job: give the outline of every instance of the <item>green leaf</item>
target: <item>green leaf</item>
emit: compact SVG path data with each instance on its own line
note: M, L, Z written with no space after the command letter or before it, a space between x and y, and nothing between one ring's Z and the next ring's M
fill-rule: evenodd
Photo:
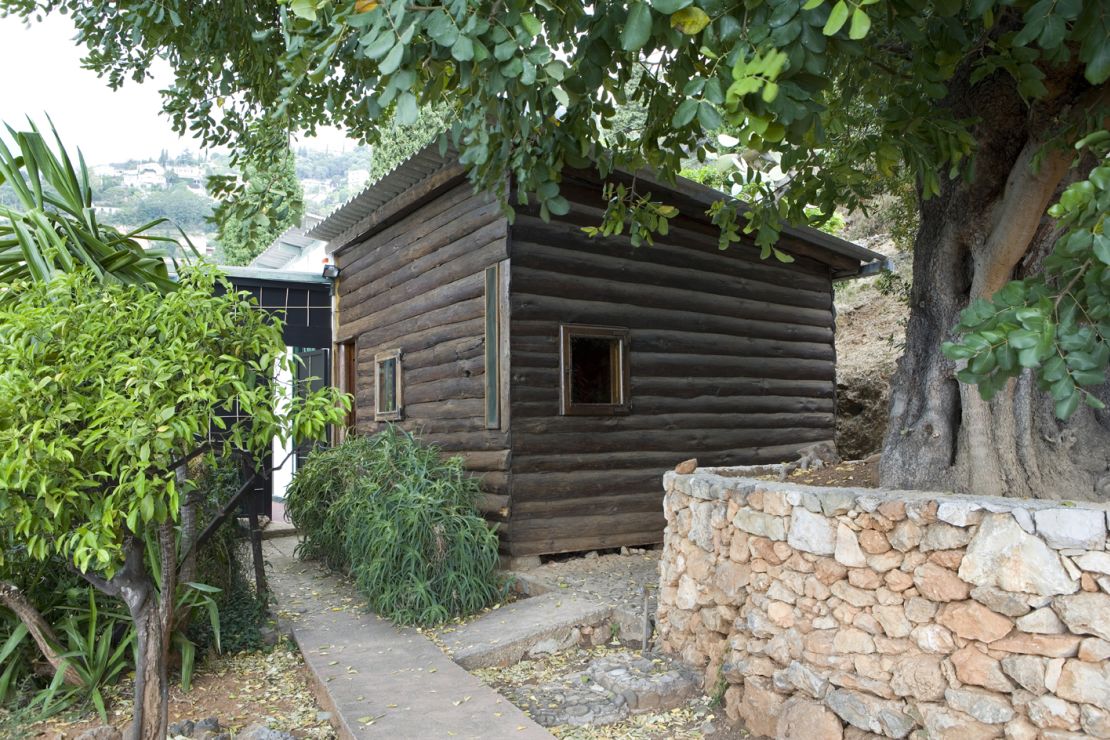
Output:
M864 38L870 30L871 24L871 20L862 8L857 7L852 13L849 34L849 38L853 40L859 40Z
M470 38L466 36L460 35L451 48L451 54L453 58L459 61L469 61L473 59L475 54L474 45Z
M650 38L652 25L652 15L649 6L643 2L635 2L631 7L621 35L621 43L623 51L636 51L642 48Z
M847 21L849 16L849 10L845 0L839 0L834 6L823 29L823 34L827 36L833 36L840 30Z
M650 0L651 6L658 12L665 15L670 15L678 11L691 5L693 0Z
M531 38L537 36L542 32L542 25L536 16L531 13L524 13L521 17L521 24Z
M808 0L803 6L802 10L812 10L816 8L821 6L824 2L824 0Z
M680 103L672 118L672 125L676 128L681 128L691 123L698 112L698 105L699 101L691 98L687 98Z
M396 71L399 67L402 60L405 48L402 44L398 43L392 47L392 48L381 63L379 68L382 75L389 75Z
M1080 399L1080 393L1077 391L1073 391L1063 398L1056 401L1055 406L1055 413L1057 417L1062 420L1067 420L1072 416L1078 407Z
M699 33L707 26L710 21L709 17L702 9L691 6L678 11L671 15L670 20L670 25L684 35L695 35Z
M293 14L300 18L311 21L316 20L316 5L315 0L292 0L290 4L290 9Z

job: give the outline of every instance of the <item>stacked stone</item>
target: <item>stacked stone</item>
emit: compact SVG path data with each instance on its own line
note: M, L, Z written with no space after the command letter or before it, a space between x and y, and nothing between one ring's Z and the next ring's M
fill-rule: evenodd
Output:
M665 476L667 530L661 568L658 625L663 649L702 670L707 691L726 681L725 709L754 733L788 739L926 736L930 738L1110 738L1110 506L871 489L819 488L745 477L750 469L730 469L727 476L711 469Z

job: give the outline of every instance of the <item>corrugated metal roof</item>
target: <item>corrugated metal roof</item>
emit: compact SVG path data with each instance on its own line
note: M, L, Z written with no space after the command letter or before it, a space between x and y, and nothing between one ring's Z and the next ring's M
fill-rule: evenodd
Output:
M314 228L308 231L308 236L328 241L328 252L332 253L360 235L356 226L376 211L414 185L440 170L457 164L458 153L450 147L446 155L440 156L437 143L433 143L418 152L335 210ZM825 250L864 263L886 262L886 256L843 239L810 227L788 227L783 228L783 233ZM636 178L653 183L660 187L677 191L707 205L722 198L732 198L726 194L682 177L676 177L673 185L662 182L649 171L636 172Z
M456 151L450 146L445 156L440 156L438 144L433 142L374 182L331 213L321 222L307 232L307 236L329 242L329 253L341 235L350 230L366 217L414 185L422 181L439 170L455 164L458 156Z
M306 235L306 231L318 225L321 220L319 216L307 215L303 218L300 226L291 227L278 236L267 248L253 259L249 266L264 268L280 268L300 256L306 249L310 249L321 244L321 240L313 239Z

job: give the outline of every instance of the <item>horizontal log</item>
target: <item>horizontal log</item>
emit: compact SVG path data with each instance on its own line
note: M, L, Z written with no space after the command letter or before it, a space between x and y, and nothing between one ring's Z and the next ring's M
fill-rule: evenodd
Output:
M833 414L835 410L835 402L831 396L826 398L763 396L758 395L725 397L705 396L686 399L663 396L648 396L637 394L634 389L631 396L632 414L625 416L608 418L602 417L578 417L596 420L615 427L626 423L645 426L654 424L653 419L660 416L680 417L689 415L689 424L712 422L715 417L725 417L729 424L735 423L735 415L778 413L796 414L815 413ZM540 419L559 415L559 394L557 389L548 389L543 392L543 401L524 401L515 397L511 407L516 419Z
M513 454L539 453L556 450L568 453L599 452L616 452L633 449L648 451L679 450L693 451L688 456L696 456L698 449L718 450L751 448L762 446L795 445L795 449L816 442L831 439L831 427L824 426L811 428L798 427L695 430L679 430L651 433L643 431L611 431L601 434L548 432L541 434L529 434L513 430Z
M484 419L484 400L479 398L467 399L438 400L421 403L407 403L405 407L406 414L413 418L425 418L455 419L472 417Z
M513 495L515 501L564 499L568 498L597 497L651 493L662 490L662 471L651 469L632 470L547 472L541 473L513 473ZM587 508L580 513L589 513Z
M509 449L490 451L467 451L460 454L467 470L474 471L508 471L511 458Z
M629 361L633 384L639 378L666 378L686 375L691 378L714 377L731 374L747 377L762 375L788 380L811 380L831 382L835 381L835 364L831 361L782 358L763 358L721 357L709 355L667 355L632 352ZM545 367L529 366L523 357L514 356L511 371L512 382L544 388L558 387L560 380L558 367L549 365Z
M404 390L404 403L419 403L452 399L475 398L484 398L484 382L481 376L450 378L412 385L405 385Z
M360 243L337 255L337 263L342 271L349 270L349 279L359 275L359 281L348 281L348 289L352 291L357 289L375 274L364 274L365 269L380 265L378 275L386 274L403 264L404 260L386 261L405 244L409 244L424 239L450 223L458 222L472 213L480 219L489 218L496 204L489 199L474 195L472 187L460 185L406 215L386 228L363 239ZM410 259L420 254L405 256Z
M564 516L585 513L619 516L624 513L646 513L662 510L664 493L661 482L658 490L649 492L606 496L592 496L554 500L539 499L535 500L514 500L511 509L512 517L529 518L541 516Z
M702 466L721 466L741 464L748 454L747 450L734 448L724 451L660 451L646 452L638 450L598 453L580 453L572 454L557 452L518 454L512 458L513 473L540 473L588 470L597 471L620 470L652 470L658 472L661 486L662 474L684 460L696 457Z
M485 357L479 352L477 356L463 357L456 360L434 365L421 365L414 361L405 364L403 382L410 385L456 377L468 377L484 375Z
M509 496L489 493L484 493L479 496L477 503L478 510L484 514L500 520L507 520L509 517Z
M608 277L583 274L573 275L519 266L514 262L512 268L513 292L567 298L609 302L630 306L687 311L744 319L752 319L822 327L832 325L831 307L807 308L783 305L745 298L737 290L730 295L704 293L681 287L652 286L648 290L643 284L616 281Z
M705 333L675 330L638 329L631 333L631 347L632 351L685 354L748 355L764 357L794 357L806 359L835 360L835 351L831 342L794 342L716 333ZM550 323L545 323L542 335L526 334L518 325L510 341L513 352L545 353L558 359L559 347L557 328ZM537 322L526 322L531 326L535 326Z
M567 553L616 548L626 546L650 546L663 542L663 527L654 527L644 532L631 532L616 534L604 534L595 536L563 538L559 539L549 538L532 539L517 541L510 539L511 534L503 539L502 550L513 557Z
M636 513L614 518L610 515L553 517L544 516L521 518L511 515L512 528L514 541L522 540L533 534L552 539L563 537L578 537L601 534L648 531L657 525L661 535L665 522L661 506L658 511Z
M591 240L585 244L561 242L554 244L529 241L525 230L513 229L513 269L519 267L550 271L561 274L602 276L615 281L666 288L680 286L684 290L727 296L742 296L746 298L802 308L828 309L831 303L831 290L827 281L813 282L809 289L781 280L771 281L753 276L751 270L738 270L735 258L721 253L699 255L699 259L656 261L665 251L657 247L639 249L621 246L600 246Z
M332 241L341 250L366 235L377 233L402 220L407 215L451 192L464 182L465 169L459 162L448 162L434 171L407 184L400 193L372 211ZM403 177L399 173L394 177Z
M580 229L584 226L595 226L601 221L602 209L593 210L577 206L565 216L547 223L533 214L518 212L512 231L514 244L510 257L514 255L516 241L553 245L572 245L584 249L608 250L615 254L631 254L640 259L675 267L688 267L708 271L718 270L726 274L746 276L783 286L795 284L804 289L817 291L830 290L829 269L826 265L804 259L789 264L760 259L758 249L719 249L716 235L709 235L696 228L687 220L670 227L667 238L657 239L651 247L631 248L627 238L591 239ZM731 258L731 264L722 262L721 257ZM652 250L650 255L644 254L645 250Z
M472 189L462 184L449 190L383 230L370 235L363 235L360 240L335 254L336 263L342 271L350 267L352 275L383 255L382 247L404 234L419 233L427 233L444 222L456 219L458 215L472 209L467 205L462 206L456 214L443 219L438 218L444 213L465 203L473 196Z
M729 414L707 414L689 413L646 415L638 413L634 405L632 414L625 416L530 416L519 414L515 415L513 431L520 434L574 433L585 434L609 434L622 431L642 431L652 433L721 429L726 430L797 428L831 428L834 424L835 415L833 411L819 412L760 412Z
M677 239L677 233L686 230L701 234L715 246L719 243L720 229L711 223L705 215L706 204L678 191L653 187L653 194L662 191L664 202L672 203L681 210L679 215L670 220L669 234L657 238L656 243ZM602 182L596 176L580 179L573 176L564 179L560 192L571 201L571 212L560 219L583 225L598 225L605 210L605 201L600 199ZM777 246L795 258L789 266L799 269L816 269L823 264L838 269L847 269L860 264L854 260L784 233ZM726 251L736 251L746 258L758 257L760 251L747 236ZM613 173L607 180L631 179L620 173ZM534 216L538 213L538 208L534 207L527 211Z
M546 321L556 325L563 323L578 323L622 326L632 330L653 329L715 333L791 341L831 343L833 338L831 313L827 326L820 326L786 323L754 317L740 318L677 309L630 306L599 300L575 299L525 293L514 287L510 300L513 325L520 321L540 322Z
M471 242L487 243L500 240L505 249L506 225L496 204L476 204L472 199L461 203L440 217L425 221L422 214L417 214L408 225L408 230L399 233L391 239L378 241L362 261L345 267L352 273L350 279L344 286L343 298L357 302L397 287L451 258L463 255L470 250L461 248L460 240L471 235Z
M409 299L370 314L365 314L355 319L344 316L344 326L341 332L359 334L381 327L387 327L403 323L408 320L424 317L438 309L451 307L469 299L481 299L484 289L483 274L475 273L444 284L422 295L414 296Z
M430 339L438 334L447 338L457 338L461 336L482 336L484 329L483 315L484 303L479 296L445 306L397 323L370 328L356 332L346 325L342 326L339 333L341 341L357 337L360 351L364 348L377 350L392 347L424 349L434 344ZM461 322L472 322L463 327L450 327Z

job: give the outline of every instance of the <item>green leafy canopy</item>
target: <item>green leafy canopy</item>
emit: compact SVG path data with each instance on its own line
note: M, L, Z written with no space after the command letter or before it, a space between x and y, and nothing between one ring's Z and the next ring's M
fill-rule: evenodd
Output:
M176 469L184 458L208 440L220 451L243 450L262 458L275 438L320 438L328 424L338 420L347 401L332 389L296 396L289 407L282 406L269 381L278 365L289 364L280 330L242 294L229 290L217 296L217 271L203 265L184 272L178 289L165 294L138 286L99 283L88 269L59 274L47 281L18 281L7 286L8 298L0 307L0 530L9 545L23 544L31 556L41 559L56 551L81 569L111 575L121 565L130 538L145 539L156 526L177 519L182 492L178 487ZM221 418L235 408L240 417Z
M857 210L874 191L874 174L917 182L922 199L936 196L948 178L975 177L975 119L954 114L948 98L958 75L971 68L971 84L1004 76L1027 102L1031 116L1058 123L1046 146L1065 147L1103 126L1110 61L1110 15L1103 0L646 0L582 3L557 0L446 0L417 4L407 0L263 0L250 4L196 3L185 0L45 0L0 0L0 8L23 14L65 8L88 49L86 63L116 84L143 77L156 55L169 60L177 79L165 93L165 106L180 131L196 133L207 145L249 144L253 122L269 116L301 131L332 124L369 143L379 143L384 119L413 124L422 108L438 106L450 111L452 139L474 182L508 202L536 201L542 216L565 214L570 205L560 191L562 169L597 163L604 175L650 167L666 182L692 157L704 161L716 152L716 134L724 127L747 149L776 155L788 182L770 182L754 167L737 184L755 198L750 209L724 198L710 210L724 246L751 238L770 256L783 224L820 223L838 209ZM642 242L669 218L663 203L641 188L609 188L608 211L596 233L613 234L628 229ZM645 127L634 135L615 129L620 107L630 104L646 109Z

